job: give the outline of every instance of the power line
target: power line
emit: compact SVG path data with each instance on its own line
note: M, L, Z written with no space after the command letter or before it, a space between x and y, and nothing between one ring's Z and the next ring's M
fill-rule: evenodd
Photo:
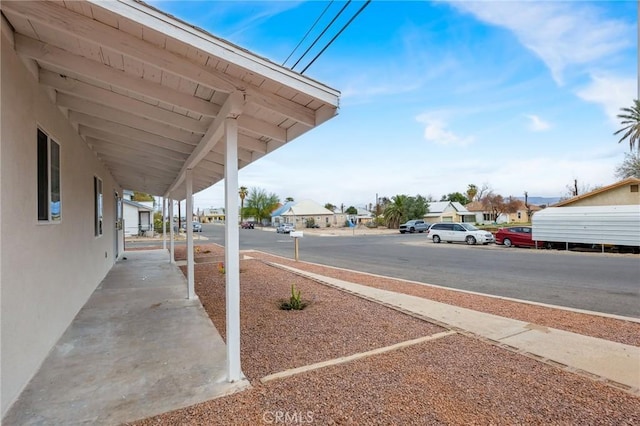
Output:
M368 5L372 0L367 0L366 2L357 12L328 43L313 59L300 73L303 74L318 58L337 38L351 23Z
M321 33L314 41L311 45L291 68L293 70L297 65L315 45L319 40L325 33L329 28L343 12L349 4L350 4L351 0L348 0L343 7L327 26L325 28Z
M324 15L329 8L333 2L333 0L331 0L320 15L313 24L301 40L282 64L283 67L287 61L288 61L298 48L304 41L310 33L315 27L316 25Z

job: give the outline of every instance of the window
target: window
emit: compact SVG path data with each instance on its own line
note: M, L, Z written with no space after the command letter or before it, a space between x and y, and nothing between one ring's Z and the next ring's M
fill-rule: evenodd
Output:
M634 184L630 185L630 192L639 192L639 185L637 184Z
M94 235L97 237L103 235L103 195L102 180L97 177L94 177L94 209L95 213L94 218Z
M61 221L61 195L60 172L60 146L45 133L38 128L37 135L37 182L38 186L37 195L37 209L39 221L56 222Z

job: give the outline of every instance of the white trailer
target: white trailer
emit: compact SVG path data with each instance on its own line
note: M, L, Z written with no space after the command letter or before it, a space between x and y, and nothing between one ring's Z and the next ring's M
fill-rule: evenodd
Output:
M568 250L570 244L601 246L603 251L605 246L626 246L636 250L640 247L640 205L618 205L616 206L561 207L550 207L537 212L532 216L532 240L553 244L557 246L562 242Z

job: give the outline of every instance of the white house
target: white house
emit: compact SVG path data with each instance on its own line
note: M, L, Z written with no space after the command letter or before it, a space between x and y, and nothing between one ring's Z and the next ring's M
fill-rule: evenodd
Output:
M149 231L153 231L153 220L154 210L153 206L149 206L148 203L154 203L152 202L138 202L127 199L123 199L123 217L124 221L123 226L125 236L142 235L149 235Z
M83 0L62 2L36 1L1 1L1 104L0 187L1 369L0 406L3 417L96 287L121 255L124 240L123 219L123 187L174 200L187 200L187 211L192 211L192 194L224 179L227 220L225 261L227 286L227 371L230 382L240 379L239 289L238 170L309 131L337 114L339 92L134 0L95 1ZM194 298L192 250L188 250L188 284L184 297ZM187 224L187 246L192 247L191 223Z

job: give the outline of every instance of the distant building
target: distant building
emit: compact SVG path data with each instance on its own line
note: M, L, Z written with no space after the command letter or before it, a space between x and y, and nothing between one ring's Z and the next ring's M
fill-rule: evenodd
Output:
M530 222L531 218L529 217L527 209L523 201L518 201L518 208L515 212L507 213L502 213L494 220L492 212L485 208L483 204L477 200L473 202L469 203L465 206L467 210L475 214L475 223L481 224L500 223L525 223ZM531 211L531 215L537 211L543 209L539 206L529 204L529 210Z
M298 229L305 228L307 223L307 219L313 219L316 224L321 227L325 227L333 222L334 217L334 213L316 202L311 200L303 200L299 202L288 202L274 211L271 216L272 225L276 226L282 223L292 223Z
M468 211L461 203L449 201L442 201L438 202L433 202L429 203L429 212L424 215L424 220L429 223L446 222L475 222L476 217L476 213Z
M199 216L199 221L202 223L223 223L225 220L225 212L223 208L206 208L202 210Z

